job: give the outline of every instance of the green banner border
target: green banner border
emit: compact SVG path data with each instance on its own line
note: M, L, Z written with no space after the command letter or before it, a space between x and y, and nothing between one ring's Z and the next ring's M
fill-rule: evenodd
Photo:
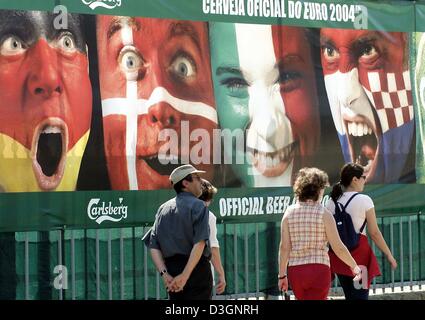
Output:
M93 10L81 0L22 0L16 1L0 0L0 8L4 9L27 10L38 10L51 11L56 5L65 5L71 13L116 15L167 18L183 20L229 22L265 24L279 24L317 28L321 27L355 29L352 21L345 22L329 21L331 8L346 5L350 6L361 5L367 8L368 18L368 29L374 30L393 31L411 32L415 30L415 4L411 2L393 1L358 1L354 2L349 0L316 0L307 2L326 5L329 13L328 21L316 21L292 18L280 18L248 16L247 2L256 0L235 0L244 2L245 16L230 15L204 14L202 5L204 0L121 0L121 6L110 9L98 7ZM286 2L286 10L288 16L288 0L281 0ZM307 1L294 0L303 4Z
M158 207L164 202L176 196L174 190L154 190L152 191L89 191L30 193L0 193L0 232L17 231L36 231L62 229L85 229L138 227L152 225ZM216 215L218 223L238 223L271 222L280 221L285 207L294 201L292 187L277 187L275 188L221 188L215 197L210 209ZM373 185L367 186L364 193L370 195L374 202L377 215L381 217L395 215L416 214L425 211L425 204L423 200L425 192L425 184L392 184L390 185ZM110 201L112 206L118 206L122 197L122 204L127 206L127 218L117 222L105 221L99 224L89 218L87 210L91 199L100 199L100 203L104 202L107 207ZM236 203L243 198L262 198L262 207L258 211L252 210L243 214L239 208L228 210L229 215L221 216L219 204L227 201ZM274 205L273 209L267 210L268 199ZM286 196L286 202L284 206L278 202ZM331 189L327 189L325 194L329 193Z

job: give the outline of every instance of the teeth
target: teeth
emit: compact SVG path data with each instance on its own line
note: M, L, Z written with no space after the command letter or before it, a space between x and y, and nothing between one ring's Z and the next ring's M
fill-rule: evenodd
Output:
M163 154L158 154L158 159L160 162L163 161L177 161L178 159L179 158L175 155L169 154L171 155ZM152 158L154 158L153 156Z
M360 123L358 123L357 126L357 134L358 136L362 136L363 134L363 125Z
M363 124L363 135L367 135L368 133L368 126L365 124Z
M267 167L271 167L273 166L273 162L272 157L268 156L266 158L266 165Z
M251 157L253 163L257 163L257 167L268 168L272 168L277 166L280 162L284 162L289 161L291 155L294 148L292 144L277 152L273 153L264 153L254 149L250 152L247 153L249 157Z
M356 123L353 123L352 128L353 132L353 136L359 136L358 127Z
M372 134L373 131L372 130L366 123L359 123L351 122L347 122L348 134L349 134L356 137L360 137L368 134Z
M53 126L48 126L43 129L42 133L47 134L54 134L61 133L61 131L59 127Z
M353 129L354 123L349 122L348 124L348 128L349 134L354 135L354 131Z
M266 157L262 152L260 155L260 161L263 165L266 161Z
M366 175L368 172L369 172L373 162L372 160L368 160L368 162L366 166L364 166L364 171Z

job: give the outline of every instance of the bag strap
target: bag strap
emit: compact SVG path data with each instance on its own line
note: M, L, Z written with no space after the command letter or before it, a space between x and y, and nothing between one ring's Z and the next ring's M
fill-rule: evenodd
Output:
M344 207L343 207L345 211L346 209L353 198L359 194L360 193L356 193L352 195L346 203Z
M361 227L359 231L359 233L363 233L362 232L364 229L366 225L367 221L365 218L364 222Z
M353 198L359 194L360 193L356 193L352 195L347 202L344 207L344 209L345 211L347 207ZM367 220L365 219L359 231L359 233L362 233L363 231L366 226Z

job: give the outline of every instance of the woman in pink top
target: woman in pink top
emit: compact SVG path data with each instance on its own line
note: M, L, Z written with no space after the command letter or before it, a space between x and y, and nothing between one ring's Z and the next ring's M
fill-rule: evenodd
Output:
M332 213L325 208L321 203L325 187L328 186L328 177L326 173L316 168L303 168L298 172L293 189L298 199L296 203L287 208L282 219L281 228L281 239L279 253L279 266L278 287L285 292L288 288L288 278L295 296L299 300L323 300L327 298L331 283L331 276L328 252L328 242L330 244L339 258L350 267L356 280L361 279L361 270L340 239Z

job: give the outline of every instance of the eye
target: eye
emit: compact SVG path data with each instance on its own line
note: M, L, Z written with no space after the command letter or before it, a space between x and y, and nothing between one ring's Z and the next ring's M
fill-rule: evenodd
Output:
M285 71L280 73L279 82L281 83L285 83L291 81L292 81L301 77L301 74L298 72Z
M330 46L323 46L322 49L322 53L327 61L330 62L332 62L338 59L339 58L339 54L336 49Z
M141 68L143 64L143 60L139 54L136 48L135 48L131 46L128 46L123 48L119 56L119 63L122 70L126 73L131 73L136 72Z
M192 77L196 75L196 66L192 59L188 57L182 56L178 56L180 57L175 58L172 63L171 65L171 69L174 74L181 78L187 78Z
M242 89L248 86L248 83L242 78L229 78L227 79L223 79L225 80L221 81L221 84L226 86L226 87L232 91L239 89Z
M292 91L300 86L301 82L302 75L298 72L294 71L280 71L280 75L278 80L280 84L283 91L286 92Z
M13 36L10 36L0 43L0 54L3 55L7 56L20 54L24 52L25 51L25 47L22 41L17 37Z
M61 35L57 42L57 46L62 50L65 52L70 53L72 53L76 51L76 46L74 38L72 34L70 33L66 33Z
M365 59L370 60L374 59L378 56L378 52L376 48L371 44L365 44L360 50L360 59Z
M227 78L220 81L220 84L226 87L228 92L228 95L231 96L240 98L244 98L248 96L248 88L249 84L248 83L244 78L236 77L229 77L231 78Z

